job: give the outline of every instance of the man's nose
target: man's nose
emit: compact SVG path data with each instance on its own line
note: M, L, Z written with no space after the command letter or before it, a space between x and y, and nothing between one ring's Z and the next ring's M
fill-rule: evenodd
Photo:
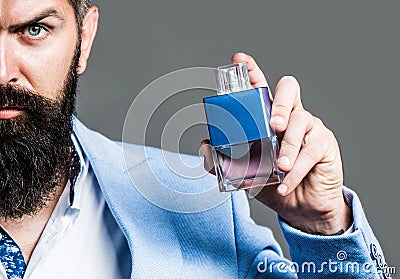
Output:
M17 64L17 60L15 58L15 53L13 48L12 41L8 39L6 35L1 34L0 37L0 85L3 85L11 83L17 83L18 79L19 72Z

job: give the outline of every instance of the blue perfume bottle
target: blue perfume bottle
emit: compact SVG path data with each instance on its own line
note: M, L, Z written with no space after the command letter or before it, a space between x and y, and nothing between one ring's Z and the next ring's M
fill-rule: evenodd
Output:
M268 87L252 88L250 83L246 62L227 66L223 66L216 69L217 95L203 99L212 149L214 167L220 191L224 192L263 186L280 184L283 180L285 174L277 168L277 159L279 152L279 145L275 131L270 126L270 118L271 104Z

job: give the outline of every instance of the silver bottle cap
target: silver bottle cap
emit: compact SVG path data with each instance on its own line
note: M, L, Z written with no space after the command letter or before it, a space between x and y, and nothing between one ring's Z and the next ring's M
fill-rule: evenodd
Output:
M217 94L220 95L247 90L252 88L250 83L248 71L246 63L237 63L235 64L218 67L215 72L217 88Z

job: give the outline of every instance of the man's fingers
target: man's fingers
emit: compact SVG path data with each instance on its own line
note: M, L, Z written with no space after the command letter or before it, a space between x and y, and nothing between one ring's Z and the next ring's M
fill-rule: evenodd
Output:
M281 170L286 172L290 171L297 157L305 137L309 131L313 128L314 124L314 118L309 112L302 110L292 112L288 125L281 143L279 155L278 165Z
M306 144L300 152L291 170L287 173L283 182L277 189L278 193L283 196L286 196L293 192L315 165L319 163L323 158L323 151L321 148L321 144L315 143Z
M232 63L240 63L244 62L247 63L247 67L249 72L249 76L251 85L255 88L260 87L264 87L268 86L268 82L263 73L255 61L250 55L243 53L237 53L232 56Z
M299 110L304 108L301 103L300 92L300 87L298 82L294 77L286 76L281 79L278 83L276 88L275 93L274 99L272 105L271 120L271 124L274 129L278 132L283 132L286 130L291 112L294 110Z
M212 155L212 148L209 140L203 140L201 143L201 151L204 157L204 169L210 173L215 175L215 173Z

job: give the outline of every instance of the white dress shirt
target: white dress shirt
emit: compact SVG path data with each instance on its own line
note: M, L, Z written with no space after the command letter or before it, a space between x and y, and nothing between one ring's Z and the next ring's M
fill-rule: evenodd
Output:
M70 184L66 186L34 250L27 267L24 278L35 279L68 279L90 279L109 278L116 279L129 278L131 270L131 258L127 242L121 230L116 223L109 210L92 169L74 136L73 141L79 156L81 166L80 173L76 181L74 192L74 199L71 205L70 200ZM8 278L4 269L0 264L0 278Z

